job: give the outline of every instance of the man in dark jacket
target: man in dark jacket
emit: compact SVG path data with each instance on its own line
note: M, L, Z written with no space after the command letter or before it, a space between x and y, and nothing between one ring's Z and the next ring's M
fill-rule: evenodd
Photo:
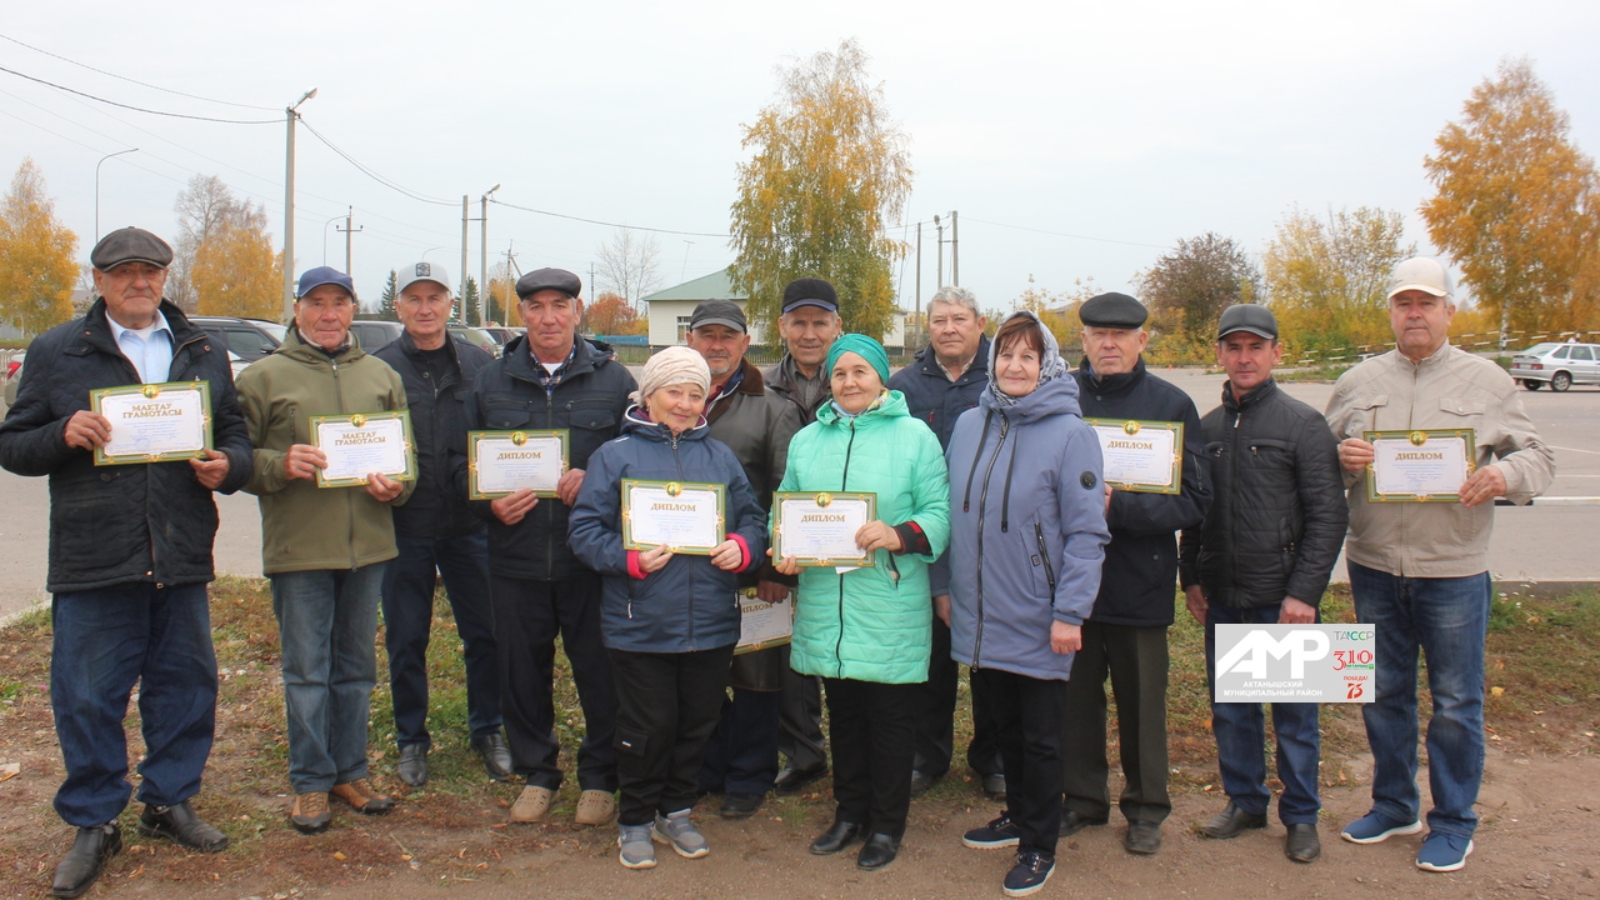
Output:
M421 261L400 270L395 310L404 328L400 337L373 353L401 374L411 417L418 469L417 486L408 503L393 512L398 556L384 571L382 599L401 781L416 787L426 783L431 739L426 726L428 707L427 660L436 582L442 576L464 651L470 740L492 779L503 781L512 777L510 752L501 733L500 690L489 585L487 527L467 506L466 496L455 488L452 453L465 456L467 429L463 401L478 372L494 359L489 353L461 339L451 339L446 330L453 304L446 270L437 265Z
M787 348L781 361L762 372L767 386L798 409L803 427L815 420L816 411L830 400L830 378L823 365L834 340L842 333L838 296L832 285L821 278L794 279L785 289L777 328ZM781 704L779 750L788 759L773 783L776 794L793 794L828 772L827 748L821 729L822 700L820 679L795 673L792 669L786 672Z
M518 309L527 334L507 344L501 357L480 370L465 406L469 430L567 430L570 455L555 498L538 499L527 489L493 501L472 501L473 508L489 521L491 595L500 668L502 711L515 774L526 778L526 786L510 812L512 822L529 823L541 820L561 782L552 689L556 637L561 636L583 707L586 731L578 752L578 780L581 792L574 820L594 826L609 822L615 813L616 751L613 745L617 704L610 665L600 639L601 578L575 558L567 543L568 516L582 483L590 454L619 433L636 381L605 344L580 338L576 330L582 311L580 279L569 271L547 268L528 273L517 281ZM466 494L467 462L462 456L456 466L457 491Z
M1062 837L1109 820L1105 679L1110 676L1117 703L1121 764L1126 783L1119 806L1129 823L1123 846L1130 853L1151 855L1160 849L1160 824L1171 811L1167 782L1166 692L1169 666L1167 630L1174 621L1178 531L1201 524L1212 497L1196 408L1185 392L1147 372L1141 355L1149 339L1143 325L1149 314L1141 303L1122 293L1106 293L1090 299L1079 308L1086 358L1075 373L1084 418L1173 422L1183 424L1181 491L1176 494L1108 490L1107 522L1110 533L1100 590L1066 689L1065 790Z
M705 410L710 437L728 446L737 457L762 509L770 510L772 494L784 478L789 441L802 425L799 408L766 387L761 372L744 358L750 342L745 314L733 300L715 299L698 304L691 317L688 346L705 358L712 379ZM735 655L731 670L732 700L723 705L717 731L712 735L698 782L702 791L724 793L721 814L724 818L745 818L756 812L778 775L781 698L790 659L787 645ZM790 588L786 580L769 566L756 566L740 576L741 600L752 590L765 602L783 602Z
M894 374L886 386L904 394L911 415L925 422L947 450L958 416L975 406L988 380L989 341L984 334L986 323L970 290L949 286L938 289L928 304L929 346L918 355L917 362ZM925 791L948 771L953 755L953 729L959 669L950 652L949 605L949 554L929 568L934 613L933 646L928 679L921 688L922 707L917 714L917 743L911 787L913 796ZM967 763L981 777L984 791L995 799L1004 798L1005 781L997 742L978 683L973 684L973 736L967 751Z
M1317 608L1342 544L1349 519L1336 443L1321 413L1279 390L1270 374L1283 355L1273 314L1264 306L1240 304L1225 309L1219 324L1217 356L1229 379L1223 386L1222 405L1204 416L1201 426L1213 480L1214 501L1202 526L1184 530L1180 547L1180 574L1190 612L1205 629L1208 685L1213 679L1216 624L1309 624L1318 621ZM1231 839L1249 828L1264 828L1271 795L1265 784L1264 723L1259 703L1212 703L1212 719L1228 807L1200 829L1210 838ZM1317 703L1274 703L1272 707L1277 746L1277 775L1284 784L1278 812L1288 831L1286 853L1291 860L1308 864L1321 854L1317 832L1319 740Z
M49 476L51 502L48 577L54 631L50 698L67 775L54 800L58 815L78 829L75 842L55 871L53 894L73 898L86 891L123 844L116 820L130 799L124 721L133 686L140 683L139 707L146 754L139 766L140 833L168 838L191 849L215 853L229 840L190 809L213 742L217 675L209 618L207 585L214 577L212 549L219 516L211 492L233 493L249 479L253 467L247 429L234 389L227 352L162 297L172 248L152 233L131 226L108 234L90 253L97 299L84 317L52 329L34 340L15 403L0 426L0 466L22 476ZM214 446L200 459L97 467L94 452L112 437L112 421L91 409L90 390L126 385L208 381Z

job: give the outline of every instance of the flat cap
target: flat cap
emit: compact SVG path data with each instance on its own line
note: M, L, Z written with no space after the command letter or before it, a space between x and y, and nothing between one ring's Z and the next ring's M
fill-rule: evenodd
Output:
M1250 333L1260 337L1276 340L1279 336L1274 314L1264 306L1246 303L1232 305L1225 309L1220 318L1217 337L1219 341L1230 334L1241 331Z
M781 312L786 313L801 306L813 306L827 310L837 312L839 305L835 289L827 280L813 277L804 277L792 281L785 289Z
M691 315L690 324L691 330L710 325L721 325L735 329L742 333L748 331L747 319L743 311L734 301L725 299L709 299L698 304Z
M1098 295L1083 303L1078 310L1080 320L1084 326L1123 329L1140 328L1148 318L1148 310L1136 299L1126 294L1111 292Z
M543 290L555 290L575 299L581 294L582 280L575 274L566 270L555 268L542 268L523 275L516 283L515 288L519 299L525 299Z
M326 285L333 285L344 289L352 298L356 297L353 281L349 275L329 266L320 266L305 271L300 278L295 296L297 300L303 298L316 288Z
M105 272L125 263L142 262L165 269L171 264L174 254L169 244L151 232L132 226L110 232L97 243L91 252L91 263L95 269Z

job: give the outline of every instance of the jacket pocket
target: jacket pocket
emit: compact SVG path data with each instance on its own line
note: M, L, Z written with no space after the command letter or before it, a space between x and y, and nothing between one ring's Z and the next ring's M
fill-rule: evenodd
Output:
M615 735L614 746L618 753L638 759L645 758L649 751L649 733L643 730L618 726Z
M1357 400L1352 404L1357 412L1351 419L1348 426L1348 434L1336 437L1361 437L1364 431L1384 430L1382 428L1397 429L1407 426L1405 422L1378 422L1382 412L1389 404L1390 394L1377 394Z
M1053 601L1057 583L1054 568L1043 532L1041 524L1036 522L1034 528L1037 558L1043 568L1049 593L1047 597Z

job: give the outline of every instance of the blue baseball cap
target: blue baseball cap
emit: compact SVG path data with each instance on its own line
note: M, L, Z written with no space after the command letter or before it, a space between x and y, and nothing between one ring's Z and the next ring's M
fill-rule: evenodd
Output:
M343 288L353 299L357 296L354 288L353 281L350 276L332 267L322 266L307 270L300 277L296 296L297 300L304 297L311 291L320 286L331 284Z

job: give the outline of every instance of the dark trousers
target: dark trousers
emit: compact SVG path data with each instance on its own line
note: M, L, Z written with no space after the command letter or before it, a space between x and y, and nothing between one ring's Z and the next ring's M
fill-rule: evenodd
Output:
M826 742L821 729L822 705L821 678L814 676L801 674L790 669L786 673L781 697L779 750L794 768L805 770L826 766L828 760Z
M582 790L616 791L617 783L614 735L617 707L611 666L601 642L600 619L601 583L599 576L585 570L559 582L522 579L493 574L490 579L500 676L502 713L514 771L532 785L558 790L563 776L558 764L559 744L555 734L553 691L555 639L561 636L585 718L585 732L578 751L577 781Z
M973 685L984 683L1007 776L1007 807L1012 821L1017 824L1021 837L1019 852L1034 850L1053 855L1056 848L1063 805L1057 800L1063 793L1062 745L1064 700L1067 681L1043 680L994 669L979 669L972 672Z
M1167 628L1114 625L1090 621L1083 623L1083 648L1077 653L1065 694L1064 751L1065 809L1096 820L1108 817L1109 809L1105 679L1109 675L1117 706L1121 764L1126 783L1118 805L1128 821L1161 822L1170 814L1171 806L1167 790L1168 764L1166 721L1166 691L1168 675Z
M163 806L184 802L200 790L202 773L213 743L217 682L217 671L209 621L207 586L203 583L159 588L149 583L54 594L52 605L51 703L67 775L54 800L55 810L70 825L84 828L115 820L128 803L132 787L127 779L128 755L123 721L134 684L140 683L139 707L146 754L138 766L140 802Z
M717 792L763 794L772 789L778 770L778 738L782 696L780 692L750 690L736 687L732 689L732 698L724 700L719 721L709 741L699 779L701 792Z
M723 647L687 653L646 653L610 649L609 654L615 673L619 704L616 728L617 776L620 792L619 825L639 825L653 822L657 813L664 815L692 808L698 796L697 785L708 741L717 724L721 703L725 699L734 644Z
M959 666L952 658L950 629L935 616L933 624L932 650L928 681L919 687L914 769L937 779L948 772L954 757L953 723L957 702ZM967 747L967 762L970 768L981 776L1000 774L1003 770L995 723L989 709L986 685L975 678L970 678L973 736Z
M893 684L829 678L825 680L833 760L833 781L838 820L867 825L870 834L888 834L897 839L903 836L910 803L910 780L913 758L918 684Z
M426 723L428 709L427 652L430 640L436 582L442 577L464 651L469 731L475 741L500 730L500 689L488 571L487 535L485 531L438 540L395 532L399 555L387 565L381 589L397 744L432 746Z

